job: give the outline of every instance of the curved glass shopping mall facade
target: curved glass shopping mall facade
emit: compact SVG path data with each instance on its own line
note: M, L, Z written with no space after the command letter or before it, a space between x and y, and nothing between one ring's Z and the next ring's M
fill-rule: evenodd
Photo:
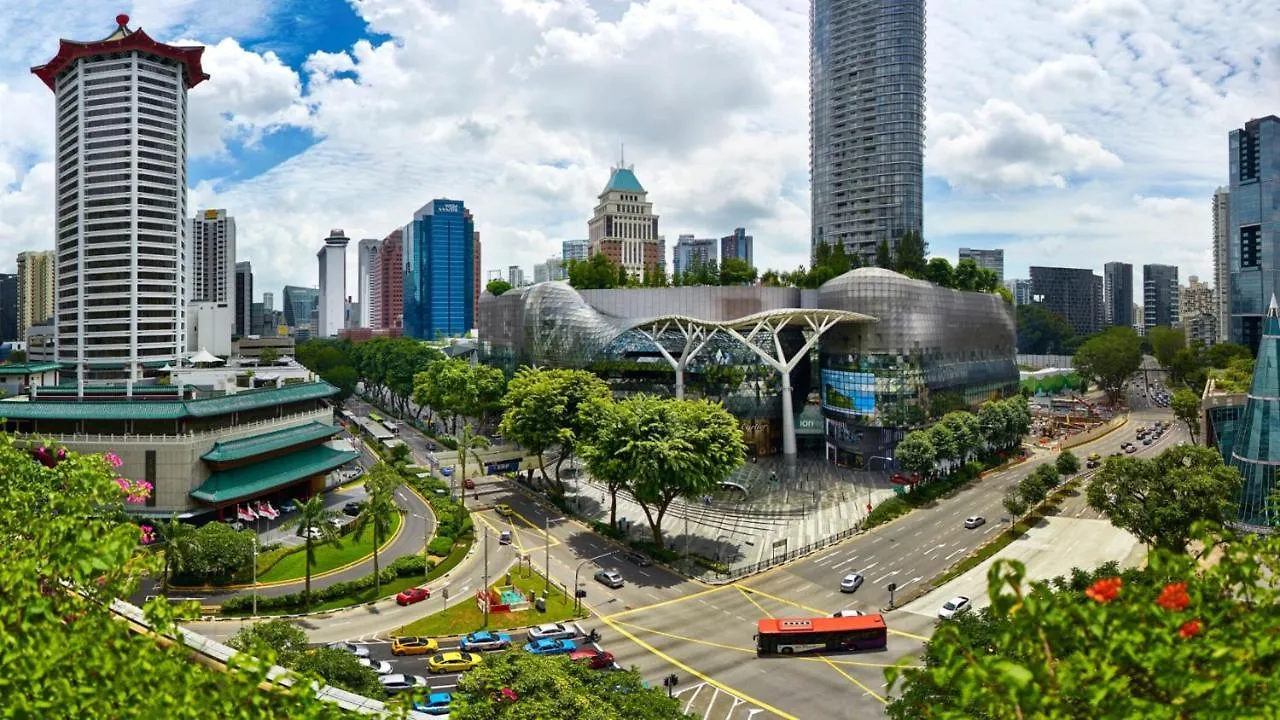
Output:
M789 375L795 434L801 445L825 449L829 460L859 466L888 455L906 431L948 411L1017 392L1013 309L998 296L949 290L873 267L848 272L815 290L750 286L612 289L577 291L564 282L551 282L480 297L477 322L484 361L510 369L523 365L592 369L607 379L617 392L676 393L679 384L689 396L715 397L742 420L748 444L757 454L772 454L782 449L783 376L767 356L795 361ZM806 351L806 342L817 332L822 336Z

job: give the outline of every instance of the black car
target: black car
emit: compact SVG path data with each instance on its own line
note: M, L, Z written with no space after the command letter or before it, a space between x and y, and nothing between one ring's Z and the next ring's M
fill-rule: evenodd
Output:
M354 517L360 514L364 506L363 502L352 501L345 504L343 508L343 514Z
M653 564L649 557L644 554L637 551L628 551L623 554L623 558L639 566L649 566Z

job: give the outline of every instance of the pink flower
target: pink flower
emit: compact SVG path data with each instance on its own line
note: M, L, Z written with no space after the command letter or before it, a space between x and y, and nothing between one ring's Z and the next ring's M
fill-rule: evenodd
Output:
M106 460L112 467L117 469L123 466L123 460L116 454L112 452L107 452L104 456Z
M129 481L122 477L116 477L115 482L123 492L128 492L130 485Z
M154 542L156 538L155 539L154 529L148 525L140 525L140 540L143 545L148 545Z
M131 481L122 477L116 477L115 482L126 495L127 502L134 503L140 503L145 501L151 494L154 487L151 483L144 480L140 481Z

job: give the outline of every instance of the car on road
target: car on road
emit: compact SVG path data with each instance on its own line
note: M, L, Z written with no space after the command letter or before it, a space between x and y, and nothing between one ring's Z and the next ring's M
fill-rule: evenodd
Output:
M434 692L429 694L424 702L415 702L413 705L413 710L434 716L447 715L451 704L452 694L447 692Z
M514 513L513 509L509 505L505 504L499 504L494 507L496 511L500 516L507 517L511 517Z
M463 672L471 669L481 664L483 660L482 656L476 653L455 651L450 651L433 655L427 659L427 668L430 673L436 674L450 672Z
M541 639L571 639L576 637L582 633L580 628L575 624L551 623L536 626L529 629L527 635L529 641L533 641Z
M396 599L397 604L401 606L405 606L419 602L428 599L431 595L429 588L421 587L412 587L404 590L397 594Z
M465 489L472 489L476 488L474 479L469 478L464 481L464 485Z
M593 574L594 579L604 585L608 587L616 589L624 586L625 582L620 573L615 569L602 569Z
M413 636L399 636L393 638L391 650L393 655L397 656L418 655L425 655L438 651L438 643L434 638Z
M504 530L500 532L499 539L499 545L510 545L512 542L512 532L509 530Z
M1137 448L1135 445L1129 444L1124 448L1124 452L1128 454L1132 454L1132 453L1136 452Z
M1149 437L1142 439L1142 442L1144 446L1148 446L1152 444L1153 439Z
M323 538L323 532L320 528L312 526L314 527L305 528L299 527L297 533L298 537L309 538L312 540L319 540Z
M967 529L973 529L985 524L986 520L983 516L969 516L964 522L964 527Z
M642 567L651 566L653 561L646 555L637 551L627 551L622 554L623 559Z
M563 639L541 639L527 643L523 647L524 651L536 655L547 655L570 654L574 652L577 648L576 644L573 640Z
M849 573L840 581L840 591L843 593L853 592L860 588L864 581L863 576L857 573Z
M594 648L581 648L573 651L569 654L570 660L581 663L592 669L606 669L613 666L615 659L612 653Z
M868 614L863 611L854 609L843 609L832 614L832 618L855 617L864 616Z
M358 659L359 664L372 670L378 675L387 675L393 672L392 665L387 661L373 659L365 657Z
M367 658L369 655L369 648L346 642L331 642L326 645L327 648L344 652L354 655L359 658Z
M379 681L387 694L395 694L416 688L429 686L426 678L418 675L412 675L397 673L379 677Z
M497 633L486 631L476 631L463 636L458 643L462 651L490 651L507 649L511 644L511 639L509 635L502 633Z
M964 596L956 596L945 603L938 612L939 619L949 619L970 609L970 599Z
M362 510L365 503L356 501L345 503L342 510L343 514L352 517L358 516Z

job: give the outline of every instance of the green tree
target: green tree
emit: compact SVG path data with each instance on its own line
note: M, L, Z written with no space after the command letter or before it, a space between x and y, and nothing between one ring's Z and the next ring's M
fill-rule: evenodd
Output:
M503 399L505 410L500 428L503 436L514 441L527 451L538 455L543 478L557 494L563 494L564 488L560 478L560 470L563 463L575 454L578 441L590 432L590 421L584 413L584 408L595 399L611 397L609 387L595 374L586 370L521 368L513 378ZM549 478L542 461L543 454L552 447L560 448L554 466L554 476Z
M461 677L449 713L451 720L518 720L572 718L579 720L692 720L692 716L682 713L679 699L669 699L665 691L647 688L636 670L601 672L562 657L538 656L518 651L487 655L484 663ZM519 699L513 702L502 699L504 690L513 691Z
M1183 389L1179 389L1174 392L1170 402L1170 406L1176 417L1186 425L1191 436L1193 445L1197 442L1200 429L1200 398L1193 392Z
M954 287L959 290L970 291L980 291L984 285L980 267L970 257L959 261L954 274Z
M252 533L236 531L226 523L210 522L200 527L191 536L185 571L207 582L222 582L252 563L254 542Z
M771 269L765 272L761 277L761 285L767 287L780 287L787 286L785 279L778 271Z
M941 287L950 288L956 287L955 271L950 263L946 258L939 257L935 257L930 259L926 266L922 279L929 281Z
M892 270L896 267L890 246L887 240L882 240L876 250L874 265L878 267Z
M944 466L944 472L950 472L952 463L958 463L960 458L960 448L954 432L944 424L937 423L925 431L927 438L934 448L935 454L935 464Z
M720 284L725 286L734 285L744 285L752 283L757 279L757 270L743 259L728 256L723 262L720 269Z
M469 423L464 421L460 432L451 437L456 446L460 468L460 474L457 479L460 484L460 492L465 496L465 484L467 477L467 465L470 457L483 476L483 461L478 452L490 447L490 442L485 436L474 431Z
M350 397L355 391L359 378L357 371L351 365L342 365L331 368L321 375L321 379L337 388L339 392L337 398L340 402Z
M485 287L485 291L496 297L500 296L514 287L506 280L500 279L489 280Z
M1017 488L1019 495L1028 508L1034 508L1046 498L1049 490L1055 483L1051 483L1049 474L1040 471L1047 468L1053 474L1052 478L1056 481L1056 472L1051 465L1041 465L1034 471L1023 477L1018 483Z
M1073 359L1073 365L1080 375L1098 384L1106 393L1111 403L1116 405L1123 398L1125 386L1129 379L1140 367L1142 359L1140 339L1132 328L1112 327L1086 341L1080 347Z
M328 509L323 495L316 495L298 505L296 515L283 525L284 529L297 529L304 539L305 565L305 592L306 604L310 607L311 591L311 571L316 562L315 547L328 541L340 546L339 534L332 521L339 517L338 513Z
M1015 486L1007 489L1002 498L1002 504L1005 510L1010 513L1011 519L1016 522L1019 519L1028 511L1029 505L1025 499L1019 487Z
M702 369L702 378L708 394L720 402L729 393L739 388L745 380L746 374L742 367L734 365L716 364L708 363Z
M5 360L6 363L11 363L15 364L24 363L27 361L27 352L23 350L14 350L9 353Z
M1237 359L1254 360L1253 356L1247 347L1233 343L1221 343L1209 347L1204 350L1205 362L1213 368L1228 368L1232 360Z
M1017 306L1017 345L1019 354L1061 354L1066 352L1074 336L1074 331L1064 318L1048 310L1037 302Z
M1114 526L1127 530L1148 545L1176 552L1185 552L1195 523L1206 522L1221 525L1234 515L1242 480L1237 469L1224 465L1220 453L1213 449L1189 445L1171 448L1152 460L1128 457L1110 458L1093 477L1087 490L1089 506L1107 515Z
M195 550L195 537L198 529L193 526L182 522L172 515L161 527L161 534L164 544L164 568L162 586L167 592L171 574L183 575L192 561Z
M1177 351L1186 347L1186 340L1184 332L1180 329L1176 329L1165 326L1151 327L1147 332L1147 340L1150 344L1154 355L1161 366L1167 369L1171 366L1174 356Z
M1010 438L1010 425L1008 417L1008 410L1003 403L989 401L980 406L977 414L982 440L990 448L1008 447Z
M260 364L264 366L273 366L279 361L279 354L275 347L265 347L260 351L259 360Z
M398 471L392 469L384 463L378 463L371 471L365 481L366 499L355 519L353 531L356 540L361 541L367 531L372 531L375 592L374 598L380 596L379 550L382 544L388 537L399 513L395 500L395 492L402 482L402 477Z
M904 233L898 238L895 255L895 269L899 272L915 278L923 277L926 267L928 252L928 246L919 232L912 230Z
M321 647L302 654L295 660L294 669L300 672L319 676L332 686L373 699L386 697L375 671L360 664L359 660L354 654L326 647Z
M434 365L444 362L444 355L440 350L431 347L420 341L402 338L390 339L382 355L383 373L387 394L393 408L402 415L408 415L410 401L413 397L416 378L419 373L428 372Z
M303 653L307 651L309 642L306 633L287 619L274 619L243 625L226 644L237 650L250 653L264 660L273 659L277 664L291 668Z
M1079 459L1075 454L1068 450L1063 450L1059 455L1055 461L1055 465L1057 472L1063 476L1068 476L1073 475L1079 471L1081 466Z
M625 271L602 253L593 253L587 260L570 260L566 269L570 285L576 289L602 289L613 288L626 285Z
M970 412L956 411L944 415L939 422L950 430L954 436L957 448L961 462L967 462L974 458L982 448L982 437L980 420Z
M449 417L450 430L457 434L459 419L469 417L484 422L485 418L500 409L505 388L505 377L499 368L481 364L474 365L464 360L455 358L436 363L415 377L413 395L415 403L429 405L433 410Z
M923 431L911 431L897 445L894 452L894 457L900 467L909 472L917 473L926 480L936 467L937 461L937 452L927 433Z

